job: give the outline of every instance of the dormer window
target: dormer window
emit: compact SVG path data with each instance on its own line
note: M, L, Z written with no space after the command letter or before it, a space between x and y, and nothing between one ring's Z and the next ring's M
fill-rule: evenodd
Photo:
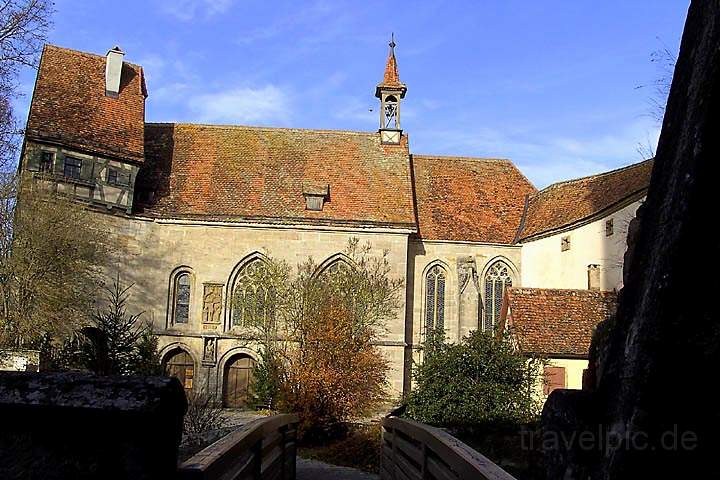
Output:
M325 202L329 195L329 185L326 183L311 181L305 181L303 184L303 194L306 204L306 210L313 211L322 211Z

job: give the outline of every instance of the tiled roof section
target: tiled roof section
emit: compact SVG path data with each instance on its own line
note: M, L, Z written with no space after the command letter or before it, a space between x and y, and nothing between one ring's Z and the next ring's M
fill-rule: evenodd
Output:
M412 155L416 193L419 234L423 239L438 240L469 241L508 244L513 242L523 212L526 195L536 191L534 187L509 160Z
M400 81L398 72L397 61L393 49L391 49L386 64L383 80L380 86L401 88L405 85Z
M377 85L376 90L376 97L381 98L381 89L385 88L388 89L399 90L401 99L405 96L407 89L406 85L400 81L399 76L396 57L394 51L394 43L391 42L390 49L386 65L382 82Z
M381 145L378 133L181 124L148 124L146 128L146 164L140 172L136 194L136 213L154 217L207 219L227 221L267 221L352 224L357 223L415 228L407 140L398 146ZM328 192L322 211L307 211L303 192L310 185L327 186Z
M615 313L617 298L616 293L585 290L543 289L527 288L508 288L505 299L505 307L509 307L509 323L511 332L515 337L522 352L528 354L537 354L551 356L574 356L587 357L593 332L597 325L610 317ZM501 320L503 327L507 319L505 314Z
M144 109L146 93L142 68L128 63L123 64L120 89L118 99L105 96L105 57L47 45L43 51L30 110L26 132L28 138L59 143L71 147L142 163L144 154Z
M646 161L623 168L592 176L553 184L528 198L528 210L517 239L523 240L578 223L604 211L609 210L636 195L646 190L649 185L653 160Z

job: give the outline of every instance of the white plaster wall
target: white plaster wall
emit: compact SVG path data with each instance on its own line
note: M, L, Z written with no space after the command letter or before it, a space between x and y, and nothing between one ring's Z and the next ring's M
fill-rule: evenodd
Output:
M421 344L424 325L425 297L424 292L426 271L437 262L447 270L445 292L445 326L448 339L453 342L457 342L471 331L478 328L477 323L460 323L458 315L458 304L459 294L457 262L459 257L471 256L475 258L481 295L484 295L482 279L487 268L496 260L503 259L511 268L514 274L513 285L520 285L520 274L521 252L519 246L498 245L464 242L425 241L411 240L409 247L411 262L407 277L412 280L408 290L408 310L412 316L408 324L408 338L412 339L412 345Z
M383 251L387 251L392 277L404 279L407 271L408 233L362 229L335 230L319 227L255 226L224 224L172 223L98 214L99 221L108 224L118 248L118 257L111 269L118 270L124 282L134 283L131 302L134 309L144 311L146 317L152 321L157 332L161 334L159 347L163 348L175 342L183 342L191 349L196 361L196 371L200 371L203 344L202 335L218 334L217 355L219 359L233 348L257 348L225 331L210 332L202 330L203 283L221 283L227 285L233 268L246 257L256 252L262 252L286 261L293 267L311 257L319 264L328 258L345 250L350 238L355 237L362 243L370 241L374 255L381 256ZM392 371L388 379L394 395L400 395L407 370L404 365L405 335L405 295L401 296L402 304L395 320L388 324L381 350L392 362ZM172 271L181 266L191 267L193 276L189 324L168 327L169 292ZM209 382L196 376L195 384ZM206 375L215 375L209 369Z
M587 269L589 264L597 264L601 266L601 290L608 290L622 288L622 272L623 256L627 247L626 241L628 226L642 201L637 201L605 217L574 229L522 244L522 283L524 287L540 288L583 289L588 288ZM605 233L605 221L613 218L614 234L608 237ZM566 251L561 251L561 239L566 236L570 236L571 248Z
M575 359L549 358L547 366L554 367L561 367L565 368L565 388L570 389L582 389L582 383L583 371L588 368L588 360L584 359ZM547 397L544 393L544 380L540 375L536 387L536 397L544 402Z

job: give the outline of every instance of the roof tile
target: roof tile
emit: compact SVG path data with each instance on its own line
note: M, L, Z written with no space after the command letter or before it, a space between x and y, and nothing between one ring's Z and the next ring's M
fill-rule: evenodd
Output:
M139 162L143 162L144 150L144 113L146 93L142 68L125 62L122 70L120 91L117 99L105 95L105 57L53 46L46 44L42 55L26 129L26 136L37 140L55 142L80 149Z
M518 239L524 240L575 224L620 204L624 201L645 191L649 185L653 160L646 161L623 168L588 177L557 183L529 196L527 212Z
M593 332L599 323L611 317L616 311L617 295L613 292L604 292L589 290L576 290L525 288L508 288L504 299L503 316L500 321L502 330L507 324L518 343L520 349L523 353L551 356L572 356L587 357Z
M536 191L532 185L509 160L412 155L413 163L419 234L423 239L434 240L469 241L508 244L513 242L523 212L526 195Z
M326 223L353 223L358 222L414 228L414 215L407 140L397 146L382 145L377 132L366 133L354 132L182 124L148 124L146 128L146 164L138 177L137 212L148 216L181 218L185 217L240 221L296 220ZM305 210L304 190L313 185L329 189L329 194L322 211Z

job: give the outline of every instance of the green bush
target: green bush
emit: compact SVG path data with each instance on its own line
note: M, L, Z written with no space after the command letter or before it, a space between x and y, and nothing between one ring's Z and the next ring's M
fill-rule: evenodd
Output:
M441 340L443 332L429 334L423 350L423 360L414 370L415 388L408 398L407 416L427 424L451 427L485 424L517 423L531 421L539 414L540 403L534 392L540 369L539 359L528 359L517 352L507 338L496 338L489 334L475 331L465 338L458 344L448 344Z

